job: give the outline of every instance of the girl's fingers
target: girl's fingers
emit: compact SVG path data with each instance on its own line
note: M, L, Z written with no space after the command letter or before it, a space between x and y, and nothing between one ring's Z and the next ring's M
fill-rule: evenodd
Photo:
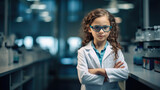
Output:
M121 66L123 67L119 67L121 68L125 68L125 66Z
M120 61L119 61L115 64L117 65L122 62Z
M121 63L121 61L118 61L115 65L114 67L117 68L117 65Z
M121 66L122 64L123 66L123 62L120 61L116 63L114 67L115 68L120 68Z
M122 64L123 66L123 62L119 63L117 66L119 69Z

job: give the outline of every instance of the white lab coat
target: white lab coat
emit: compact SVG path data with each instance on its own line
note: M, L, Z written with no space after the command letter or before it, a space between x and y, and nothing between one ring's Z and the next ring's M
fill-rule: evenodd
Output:
M112 48L112 47L108 41L108 47L107 45L106 50L102 60L102 66L100 66L100 63L98 57L95 52L91 45L91 40L87 45L83 47L78 50L78 62L77 66L78 76L79 80L82 85L81 86L81 90L118 90L120 89L118 83L118 81L122 81L127 79L128 77L128 73L129 73L127 64L126 63L124 60L124 57L121 51L122 50L118 50L118 56L119 56L117 60L114 60L114 54ZM108 78L108 79L105 83L104 80L104 76L100 75L98 75L92 74L88 72L88 69L93 69L95 68L104 68L106 71ZM117 61L121 61L125 64L122 65L126 67L124 68L113 68L116 62L119 62Z

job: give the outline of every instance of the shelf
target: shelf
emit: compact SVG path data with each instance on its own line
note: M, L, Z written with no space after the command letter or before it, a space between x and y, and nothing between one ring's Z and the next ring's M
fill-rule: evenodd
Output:
M10 74L10 78L11 90L13 90L20 86L22 83L22 71L20 70L15 72L14 72Z
M29 78L29 77L33 77L34 74L33 69L34 71L34 67L35 66L31 65L30 66L23 68L23 80L25 80Z
M23 88L21 89L26 90L37 90L39 89L34 89L34 83L32 79L29 80L28 78L28 81L23 84Z
M11 90L14 90L22 85L22 83L16 83L15 85L11 87Z
M31 80L32 78L33 80L33 76L29 77L25 77L27 78L22 82L23 84Z
M22 90L22 86L20 86L14 89L12 90Z

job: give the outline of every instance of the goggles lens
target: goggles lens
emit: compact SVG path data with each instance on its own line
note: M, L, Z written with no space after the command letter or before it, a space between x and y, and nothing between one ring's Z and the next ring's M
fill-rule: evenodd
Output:
M111 30L112 26L105 25L103 26L97 25L91 26L90 24L90 26L95 32L99 32L101 29L105 32L109 32Z

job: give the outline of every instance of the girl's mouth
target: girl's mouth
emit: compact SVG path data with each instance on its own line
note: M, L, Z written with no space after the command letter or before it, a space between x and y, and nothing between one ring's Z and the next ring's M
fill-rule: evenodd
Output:
M103 37L105 35L98 35L99 37Z

